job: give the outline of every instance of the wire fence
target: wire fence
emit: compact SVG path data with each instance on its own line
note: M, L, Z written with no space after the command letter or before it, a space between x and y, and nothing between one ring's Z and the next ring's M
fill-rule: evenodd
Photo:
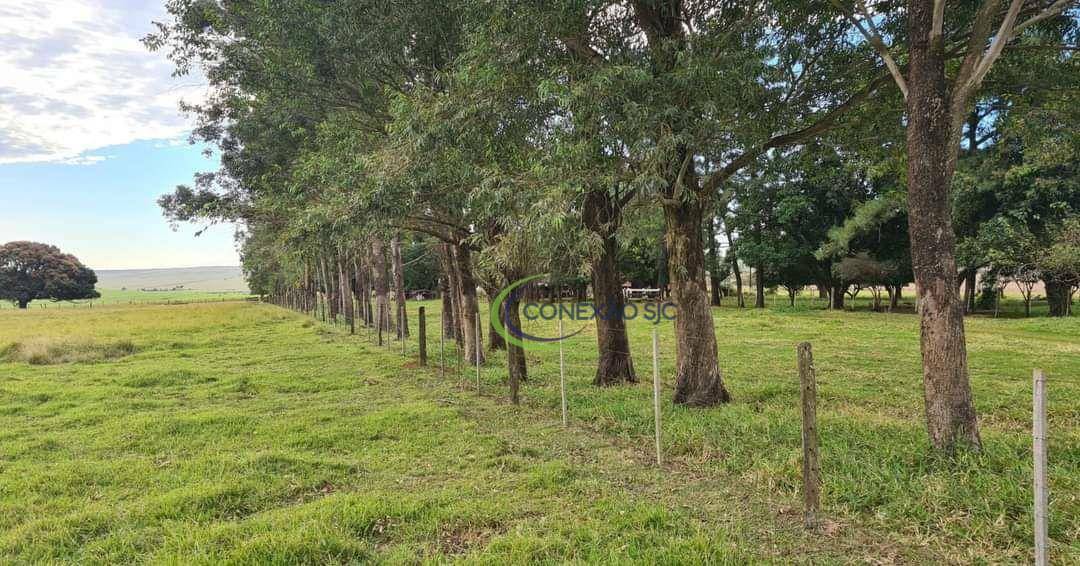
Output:
M558 412L564 427L581 426L618 434L636 444L641 452L651 452L657 466L679 465L667 457L685 455L687 443L704 443L699 418L689 417L671 401L677 366L675 327L672 320L627 320L628 349L612 353L630 357L635 386L598 389L593 383L598 368L598 325L592 320L543 319L523 317L521 330L528 335L547 337L571 336L540 348L526 348L528 380L524 386L525 402ZM845 405L841 372L835 350L845 350L847 355L872 354L842 337L807 336L825 344L823 362L814 363L809 343L762 338L752 329L733 337L717 326L715 335L680 333L682 340L725 343L775 353L771 361L748 373L771 378L749 379L745 365L735 379L725 375L726 386L753 411L779 411L787 415L770 434L768 449L782 453L789 449L802 453L795 466L801 471L805 527L816 530L822 523L821 486L831 480L818 461L827 460L837 445L827 439L819 444L819 434L828 435L835 426L831 404ZM473 314L470 322L483 345L481 360L467 355L458 337L445 334L440 302L407 303L405 309L408 332L378 337L378 329L360 323L351 328L360 338L401 356L408 365L425 358L430 369L442 378L454 381L463 392L504 399L508 396L508 371L505 352L491 349L491 328L486 307ZM1046 495L1048 471L1045 448L1047 403L1040 393L1038 376L1033 390L1029 369L1012 375L978 375L972 378L975 388L995 384L1022 405L1034 403L1031 461L1033 466L1034 548L1046 553L1049 508ZM914 379L903 388L910 399L912 407L877 405L874 409L910 424L918 421L921 373L916 342L910 353L911 363L899 373L910 373ZM1080 393L1080 379L1062 372L1049 380L1068 400ZM897 373L896 361L884 360L880 373L859 376L884 391L892 386L880 375ZM1057 405L1058 416L1065 422L1064 440L1080 438L1068 424L1076 406ZM817 422L818 407L823 407L832 425L820 430ZM426 326L424 348L419 341L421 320ZM726 360L721 352L718 370L723 375ZM665 425L666 419L677 418L674 429ZM825 386L825 396L819 401L819 382ZM343 316L330 324L350 325Z
M876 413L874 419L889 418L915 426L921 411L921 372L917 340L905 342L900 353L879 351L886 334L873 335L877 318L836 316L813 319L817 325L799 326L800 317L771 317L771 311L746 310L738 319L745 327L732 330L730 319L714 309L714 333L677 334L673 320L641 316L626 321L627 349L606 353L626 357L633 367L622 375L630 386L601 388L594 385L599 361L600 326L588 314L582 319L522 316L521 331L532 336L564 339L525 349L527 380L522 386L523 402L557 413L566 428L580 427L617 434L664 467L684 464L688 454L735 449L723 446L710 447L711 420L738 427L738 418L780 417L777 423L744 427L743 431L767 436L746 442L783 455L804 448L801 463L807 458L808 426L818 435L817 421L807 424L807 403L805 373L796 362L796 342L811 341L815 343L813 406L835 421L837 410L850 411L851 403ZM422 366L467 393L506 400L509 375L506 350L493 349L488 305L481 303L468 322L482 345L469 356L462 337L445 332L441 301L406 302L401 310L392 306L382 311L383 324L372 324L340 313L332 317L324 300L305 312L401 359L404 367ZM679 339L719 351L718 372L735 399L738 417L720 417L728 413L692 412L673 403L678 365L676 343ZM996 372L972 371L974 387L999 386L999 407L1009 398L1022 405L1031 402L1030 368L1020 371L1018 361ZM1063 391L1060 398L1075 399L1080 392L1080 379L1068 374L1065 363L1044 355L1051 369L1042 384ZM87 309L128 305L164 305L256 300L253 296L154 301L117 300L108 305L90 304L57 307ZM1076 406L1052 403L1041 405L1052 421L1064 422L1064 439L1080 439L1075 426ZM822 427L821 457L826 463L837 446L827 438L836 425ZM807 499L807 524L817 524L820 503L815 495ZM828 467L807 476L829 483ZM852 335L844 325L847 319L858 319L858 334ZM806 298L804 303L821 308L824 299ZM1044 428L1035 435L1042 441L1055 435ZM834 332L822 333L821 320L827 321ZM780 457L769 465L784 467L786 461ZM866 397L858 397L850 390L859 388ZM404 319L405 331L398 331L398 321ZM356 302L350 312L361 312ZM58 308L52 303L38 309ZM915 326L905 331L914 336Z

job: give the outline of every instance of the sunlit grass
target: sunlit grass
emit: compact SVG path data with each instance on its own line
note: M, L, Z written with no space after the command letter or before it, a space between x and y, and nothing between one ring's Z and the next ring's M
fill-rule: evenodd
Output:
M416 369L417 303L409 303L413 333L402 356L399 342L378 349L364 329L357 336L272 306L240 303L140 306L0 313L0 350L11 353L17 344L131 346L122 357L43 365L0 361L0 558L18 562L399 562L460 560L492 564L544 561L679 563L903 561L1026 562L1031 554L1030 371L1038 365L1050 374L1051 537L1056 561L1076 561L1080 508L1080 323L1075 319L996 320L978 316L967 321L973 381L987 450L950 461L929 455L923 425L916 317L910 314L719 308L714 311L723 371L735 400L728 406L696 411L670 404L674 349L670 325L659 326L667 466L660 471L651 464L651 326L634 322L631 346L641 384L600 390L591 386L596 341L590 330L566 344L572 427L559 427L558 351L529 351L530 371L522 408L507 406L503 353L492 353L482 372L483 398L475 397L472 367L456 370L454 342L446 342L448 371L440 378L439 303L427 301L430 370ZM827 534L807 536L799 526L799 429L794 344L812 340L818 368Z

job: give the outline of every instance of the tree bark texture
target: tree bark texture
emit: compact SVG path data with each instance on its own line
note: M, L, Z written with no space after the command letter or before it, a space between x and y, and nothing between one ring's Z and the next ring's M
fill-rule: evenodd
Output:
M675 403L698 407L711 406L730 401L730 396L725 388L718 361L716 336L705 281L705 257L702 239L703 206L699 199L683 200L670 199L664 202L664 210L671 292L678 309L675 325L676 339L676 388L674 398Z
M636 382L626 325L623 315L625 304L617 261L618 245L616 235L621 213L608 190L594 190L587 194L583 214L585 225L602 239L601 252L592 259L592 271L591 275L595 307L599 310L596 322L598 349L598 362L593 384L600 387Z
M934 6L934 0L909 0L908 26L911 44L908 77L907 124L909 234L920 310L925 409L931 445L940 450L951 451L960 445L981 446L969 379L963 315L964 304L959 294L949 191L958 146L950 110L951 101L946 83L944 50L941 44L931 45L930 36Z

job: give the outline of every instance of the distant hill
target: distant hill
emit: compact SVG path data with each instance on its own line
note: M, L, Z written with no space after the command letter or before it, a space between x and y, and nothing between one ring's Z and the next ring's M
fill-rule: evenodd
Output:
M118 270L95 270L98 277L98 288L115 290L126 289L131 291L144 289L151 290L169 290L178 289L202 291L233 291L248 292L248 288L240 267L229 266L209 267Z

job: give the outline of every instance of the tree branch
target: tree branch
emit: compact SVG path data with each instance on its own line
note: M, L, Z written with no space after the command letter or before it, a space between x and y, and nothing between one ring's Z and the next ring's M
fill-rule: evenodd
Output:
M757 147L748 150L741 154L722 168L709 176L702 188L703 192L710 193L714 191L725 181L738 171L769 150L800 142L818 134L828 130L840 117L853 109L879 89L890 82L891 75L881 75L870 82L861 90L855 93L842 103L828 111L817 121L801 129L773 136Z
M888 47L878 32L876 26L864 6L862 9L867 20L869 28L865 27L850 13L841 5L839 0L829 0L870 44L883 60L893 78L905 99L908 95L908 89L905 78L899 67L889 51Z

